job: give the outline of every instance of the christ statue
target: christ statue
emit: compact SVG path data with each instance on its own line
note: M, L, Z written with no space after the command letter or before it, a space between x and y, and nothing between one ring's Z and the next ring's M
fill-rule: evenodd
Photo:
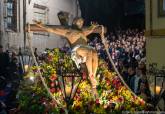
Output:
M48 32L53 33L57 35L61 36L67 39L72 49L71 53L71 57L73 61L74 61L78 69L81 69L81 64L85 64L85 65L87 69L87 74L89 79L91 83L92 89L92 91L95 97L97 97L98 96L97 91L97 84L96 75L98 64L98 58L97 51L92 47L87 44L87 36L90 34L100 30L99 27L100 29L101 25L92 24L90 27L86 28L83 27L84 21L82 18L76 18L73 20L72 27L60 26L49 27L37 21L34 21L36 26ZM31 28L31 31L35 31L32 26Z

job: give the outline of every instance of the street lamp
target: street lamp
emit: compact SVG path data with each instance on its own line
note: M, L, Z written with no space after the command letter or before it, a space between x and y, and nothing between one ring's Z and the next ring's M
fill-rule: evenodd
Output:
M72 71L68 73L63 67L59 67L58 74L59 74L58 79L59 84L62 91L63 96L67 106L67 110L71 104L72 106L73 100L73 99L77 91L78 87L82 80L82 76L79 70L76 70L75 67L70 68L72 69ZM59 65L61 66L60 63ZM72 72L73 71L75 72Z
M32 66L32 62L33 63L31 54L29 50L25 48L24 48L23 52L21 48L19 48L19 52L18 55L20 66L21 64L22 73L25 74L29 71L30 66Z
M155 109L156 107L160 110L165 110L165 73L165 67L162 67L162 69L158 69L157 66L157 64L155 63L153 63L149 65L149 71L148 73L150 77L149 78L149 84L152 96L152 103ZM160 108L159 106L158 106L161 99L163 99L164 103L164 105L162 104L160 105L164 107ZM164 108L164 109L161 109L163 108Z

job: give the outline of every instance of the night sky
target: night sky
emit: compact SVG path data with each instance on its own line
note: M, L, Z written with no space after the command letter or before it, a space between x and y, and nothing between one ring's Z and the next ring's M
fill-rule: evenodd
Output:
M82 17L85 19L85 23L88 25L91 21L96 21L100 24L102 24L106 26L110 29L114 29L123 28L123 29L128 28L144 28L144 6L144 0L79 0L80 8L82 13Z

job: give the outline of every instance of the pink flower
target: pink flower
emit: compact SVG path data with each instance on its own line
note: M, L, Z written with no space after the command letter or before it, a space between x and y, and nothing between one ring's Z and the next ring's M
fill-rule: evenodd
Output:
M100 104L100 103L99 99L96 99L96 104Z
M51 84L51 87L54 87L55 85L55 83L53 81Z
M50 91L51 93L55 93L56 89L55 91L55 88L51 88Z

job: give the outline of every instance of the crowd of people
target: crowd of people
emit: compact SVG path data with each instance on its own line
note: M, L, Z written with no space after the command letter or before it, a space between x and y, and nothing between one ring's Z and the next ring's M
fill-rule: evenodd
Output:
M150 99L150 94L149 87L147 82L146 71L146 51L145 49L146 41L143 30L133 29L128 29L126 30L119 30L114 33L110 33L105 39L106 43L108 46L109 53L110 53L113 60L120 73L123 77L125 81L132 90L134 92L138 95L141 95L145 100L149 101ZM108 56L105 50L105 47L99 37L95 37L93 41L89 42L89 45L91 45L96 48L97 51L100 58L105 60L108 61ZM111 64L112 63L108 63L109 68L112 70L113 70Z
M21 69L18 60L17 54L15 52L11 52L7 50L5 51L4 52L3 46L0 45L0 113L6 114L7 112L3 109L7 109L7 110L12 108L17 104L16 101L16 96L20 80L21 76Z

